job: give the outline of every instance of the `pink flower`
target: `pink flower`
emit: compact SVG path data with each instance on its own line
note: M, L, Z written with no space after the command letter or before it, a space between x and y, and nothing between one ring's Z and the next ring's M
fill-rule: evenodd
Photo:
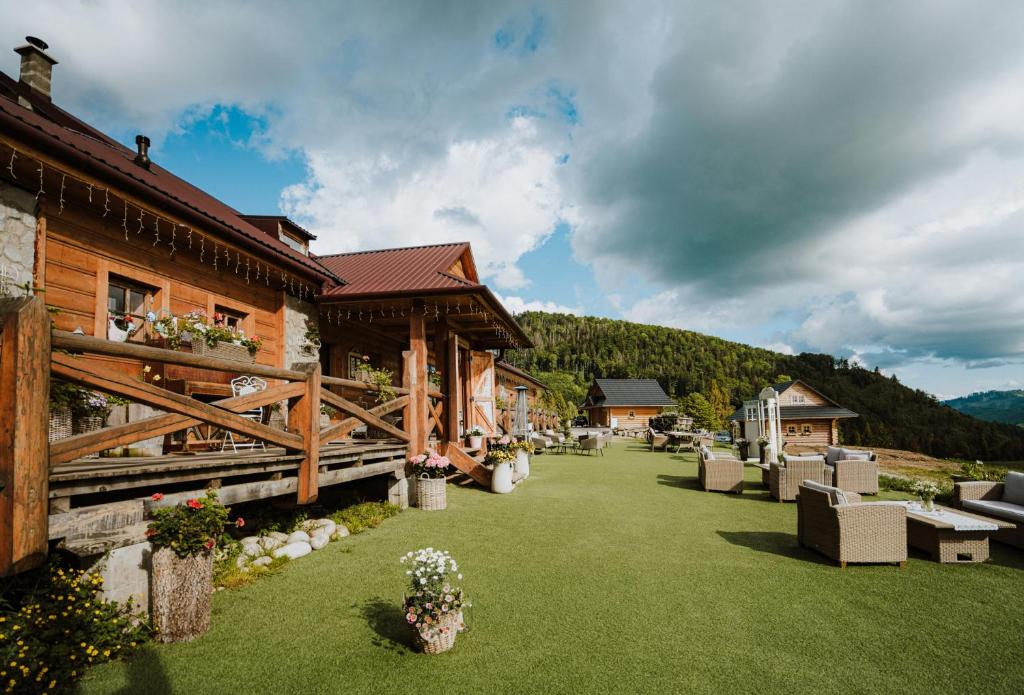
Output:
M413 613L409 613L406 618L408 623L412 624L416 623L417 619L415 614Z
M154 493L150 498L154 501L160 501L164 499L164 495L161 493Z
M498 439L498 443L502 445L506 445L510 443L510 438L506 435Z
M412 457L411 462L418 465L424 463L427 459L426 455L422 454Z
M244 518L240 517L238 517L235 522L236 527L240 528L244 527L245 523L245 522Z

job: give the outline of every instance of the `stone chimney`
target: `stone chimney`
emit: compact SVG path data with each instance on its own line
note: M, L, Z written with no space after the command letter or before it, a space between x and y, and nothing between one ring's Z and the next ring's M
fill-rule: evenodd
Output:
M21 56L20 81L29 87L38 95L51 100L51 84L52 66L58 62L44 52L49 47L44 41L32 36L26 36L26 44L13 50Z

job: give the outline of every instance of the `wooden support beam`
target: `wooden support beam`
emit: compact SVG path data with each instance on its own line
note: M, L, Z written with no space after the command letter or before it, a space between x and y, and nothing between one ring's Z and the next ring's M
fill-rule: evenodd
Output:
M332 441L346 437L363 422L360 418L352 416L322 429L320 433L321 444L326 444ZM402 396L394 400L386 402L366 411L374 416L379 416L407 407L409 396ZM404 432L401 441L407 441L407 436Z
M302 395L289 400L288 427L290 432L301 437L300 449L292 448L288 450L303 454L303 458L299 465L297 499L298 504L311 504L317 500L318 492L320 418L321 370L319 361L302 365L307 375L305 382L305 391Z
M48 409L50 376L49 357L51 349L49 317L43 300L37 297L0 298L0 402L4 405L0 421L0 576L7 576L33 568L44 562L48 551Z
M439 441L445 441L444 432L442 422L443 402L436 405L428 399L427 404L429 410L430 416L428 432L428 438L431 431L436 428Z
M136 379L110 368L84 362L70 355L54 352L51 356L51 368L54 376L85 386L123 397L139 403L211 423L233 432L288 448L302 448L302 438L242 417L186 396L177 394Z
M446 365L442 375L442 391L444 395L446 406L443 429L448 442L456 442L459 437L459 423L458 418L460 398L458 383L459 383L459 359L458 337L450 331L446 337L447 348L446 353Z
M468 454L464 452L458 444L454 443L445 443L442 447L444 455L448 457L455 468L468 475L475 481L486 488L490 489L491 479L491 472Z
M303 381L307 375L301 371L276 368L258 364L242 364L232 361L127 342L117 342L61 331L53 331L53 347L70 351L141 360L144 361L195 367L235 373L244 372L251 375L293 381Z
M321 399L336 408L353 416L366 423L384 431L401 440L408 441L408 435L400 429L358 405L325 389L321 389Z
M120 447L139 441L175 432L202 423L201 420L173 413L167 413L120 425L77 435L50 444L50 466L65 463L105 449ZM238 413L291 398L305 391L305 384L298 382L270 388L265 391L216 401L209 404L234 413Z

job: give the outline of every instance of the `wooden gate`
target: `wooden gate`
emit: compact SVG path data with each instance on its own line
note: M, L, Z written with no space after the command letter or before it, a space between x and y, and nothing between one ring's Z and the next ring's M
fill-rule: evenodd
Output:
M494 369L494 356L489 352L481 352L473 351L471 355L470 374L472 389L474 415L473 420L483 428L488 436L494 436L496 432L495 422L496 416L494 386L495 382Z

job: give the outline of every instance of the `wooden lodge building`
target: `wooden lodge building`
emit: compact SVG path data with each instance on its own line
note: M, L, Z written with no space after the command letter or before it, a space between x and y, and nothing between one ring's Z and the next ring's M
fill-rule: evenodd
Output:
M486 486L490 475L461 444L461 434L475 425L495 435L503 423L495 401L506 378L528 382L536 405L539 381L494 361L502 349L531 347L530 340L479 277L468 242L316 257L308 248L314 236L284 216L245 215L151 161L145 136L133 151L54 104L50 89L54 61L43 42L32 40L17 49L23 60L18 80L0 72L0 257L7 297L0 296L0 396L7 405L0 430L0 577L36 565L57 542L84 556L139 542L150 509L181 501L214 484L226 505L288 495L302 504L316 501L319 488L376 476L386 480L391 500L406 502L405 460L431 446L446 452L461 471ZM122 397L153 409L146 417L47 443L47 402L51 378ZM167 343L153 320L192 312L217 315L231 329L262 339L254 361L244 364ZM266 444L245 453L174 455L217 429ZM122 460L95 457L98 452L163 436L164 455ZM238 396L230 381L243 374L265 379L266 391ZM256 408L281 411L282 428L238 415ZM364 379L365 365L392 372L391 389ZM119 328L130 316L138 330L125 341ZM335 410L329 423L319 418L322 403ZM161 503L149 499L154 490L166 493ZM43 303L52 307L53 332Z
M858 417L856 413L845 408L825 396L803 381L794 380L777 384L772 387L778 395L781 435L789 445L819 447L839 444L838 422L842 419ZM756 413L749 413L741 406L728 418L739 431L739 436L752 441L756 438Z
M677 403L666 394L658 382L653 379L595 379L588 392L585 403L580 407L586 412L590 426L631 429L648 427L651 418L660 414L670 407L676 407Z

